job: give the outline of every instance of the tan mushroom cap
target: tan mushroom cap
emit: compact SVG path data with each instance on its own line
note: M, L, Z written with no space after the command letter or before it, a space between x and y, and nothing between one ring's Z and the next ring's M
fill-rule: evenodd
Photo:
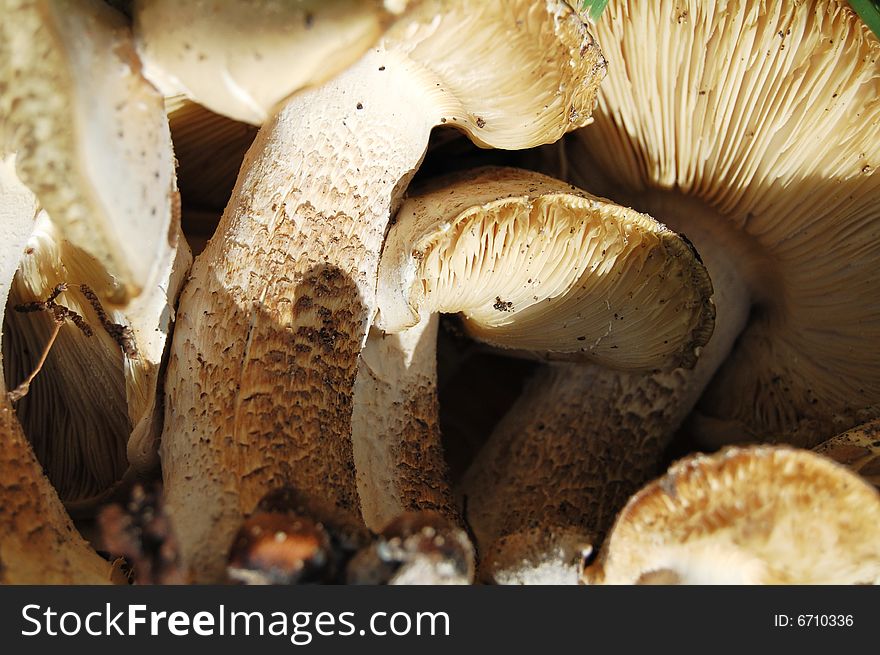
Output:
M667 583L853 584L880 583L880 492L843 467L808 451L782 447L731 448L712 456L696 455L674 464L664 476L634 495L619 516L599 560L585 571L584 580L589 583Z
M204 0L182 3L175 0L139 0L133 10L139 53L144 62L145 74L165 95L184 94L213 111L237 120L257 125L262 124L286 97L304 87L319 84L358 59L406 6L407 1L385 2L378 0L307 0L296 2L269 0L242 3L223 0Z
M625 208L538 173L515 169L487 168L438 180L430 190L406 200L386 241L379 273L377 327L392 333L408 328L435 312L462 312L466 330L474 337L491 345L558 356L568 355L613 368L640 370L693 366L699 349L710 337L714 318L711 282L692 249L680 237L646 215Z
M751 318L727 361L716 374L700 403L698 431L722 441L734 438L791 439L806 446L880 413L880 358L874 355L880 336L880 313L874 300L880 280L880 102L880 44L845 2L715 2L664 0L652 3L612 0L595 29L610 66L592 127L577 134L605 180L598 191L663 219L661 195L674 207L676 195L686 195L704 205L700 219L715 224L726 243L744 242L750 254L738 263L749 283ZM684 234L691 232L686 221L670 225Z
M140 65L125 18L99 0L52 2L45 0L4 0L0 30L0 112L5 118L5 149L19 153L16 163L20 178L32 189L67 239L93 256L111 274L106 287L94 289L105 301L121 305L158 282L171 230L175 188L172 150L162 96L140 75Z

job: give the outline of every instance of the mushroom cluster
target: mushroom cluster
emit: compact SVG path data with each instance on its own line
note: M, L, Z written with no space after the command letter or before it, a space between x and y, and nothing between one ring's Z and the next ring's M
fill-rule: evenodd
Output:
M419 584L880 583L880 440L880 172L880 41L846 2L610 1L601 16L567 0L331 0L179 3L166 0L0 0L0 467L0 582L61 583Z

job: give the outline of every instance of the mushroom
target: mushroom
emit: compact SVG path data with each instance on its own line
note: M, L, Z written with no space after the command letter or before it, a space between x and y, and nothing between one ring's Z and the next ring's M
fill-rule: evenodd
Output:
M815 452L846 466L864 478L876 487L880 488L880 420L875 420L847 431L821 444L813 449Z
M44 474L20 426L10 402L4 377L0 375L0 497L0 584L29 583L68 583L97 584L111 582L112 565L97 554L76 531L57 494ZM13 277L39 209L35 198L16 176L13 155L0 160L0 323L5 312L6 300ZM0 366L4 362L0 353Z
M577 580L582 552L594 541L593 523L601 509L595 498L609 462L601 455L611 446L598 429L591 441L564 425L567 415L588 416L583 397L591 393L592 364L611 377L692 365L712 330L711 284L690 246L649 217L618 206L543 175L515 169L485 168L441 178L404 203L386 240L379 271L378 297L379 313L362 357L354 401L353 438L363 508L369 526L390 520L398 511L424 508L418 504L446 490L430 474L442 463L434 397L436 312L461 312L463 329L474 338L507 351L550 360L523 398L528 398L497 428L505 435L490 438L462 485L467 502L467 518L477 537L488 578L500 581L507 575L540 575L544 581ZM628 456L637 461L651 445L632 440ZM546 430L528 431L533 411L547 421ZM514 561L526 555L542 559L527 571ZM511 563L495 566L498 548L510 554ZM624 401L633 413L650 411L631 398ZM415 451L420 458L400 456ZM396 469L382 462L398 462Z
M713 455L693 455L673 465L665 475L634 495L620 514L598 560L584 571L584 581L589 584L880 584L880 492L843 467L809 451L780 446L755 446L747 448L731 448Z
M660 1L655 4L613 0L596 26L598 39L613 65L602 89L594 127L578 132L568 148L573 182L655 217L694 242L712 278L717 310L716 330L695 368L668 390L657 435L672 434L695 407L686 427L697 442L712 447L736 441L783 441L808 448L851 426L880 415L880 358L868 356L880 338L880 315L871 301L880 280L880 177L875 170L880 160L880 44L845 3L832 0L807 3ZM658 379L650 377L640 388L655 386Z
M157 392L164 351L174 314L173 307L191 256L180 235L172 149L162 98L143 77L125 18L99 0L74 3L9 1L5 5L0 44L0 111L4 116L3 148L16 153L15 169L43 211L32 222L24 249L13 260L18 268L9 304L44 305L46 297L96 330L96 337L88 337L72 324L59 325L56 342L41 364L48 374L38 375L16 408L22 426L65 499L77 503L97 500L130 464L132 476L157 466L157 439L161 429ZM48 312L6 312L6 384L11 387L37 366L36 360L56 327Z
M302 88L319 84L354 62L375 42L397 15L405 10L408 0L309 0L294 2L263 0L241 3L222 0L202 0L197 3L181 3L176 0L138 0L133 9L134 27L145 76L167 96L183 94L216 113L258 126L266 121L285 98Z
M223 573L223 555L239 522L269 488L291 485L355 512L359 507L351 449L351 400L358 359L376 308L375 289L379 253L387 224L422 157L431 127L445 123L466 131L480 145L511 149L551 142L588 120L605 64L582 22L564 2L434 0L420 3L389 30L379 43L352 67L323 86L294 95L262 128L247 155L231 201L215 236L197 260L181 301L167 383L166 425L162 445L163 468L170 505L180 520L182 553L200 580L217 579Z

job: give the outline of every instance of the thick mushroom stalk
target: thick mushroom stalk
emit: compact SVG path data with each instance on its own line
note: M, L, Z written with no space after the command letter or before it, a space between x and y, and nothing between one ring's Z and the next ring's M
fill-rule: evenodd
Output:
M593 127L578 132L569 150L575 183L656 217L693 241L709 271L716 293L717 329L682 391L669 396L668 423L661 433L672 433L696 405L686 428L708 446L745 440L784 441L808 447L880 414L880 360L864 355L880 340L880 315L869 301L880 280L880 219L878 163L880 159L880 44L844 2L793 3L672 1L646 3L612 0L595 29L609 60L627 64L609 68Z
M880 492L842 466L810 452L784 447L731 448L712 456L698 455L679 461L663 476L632 497L620 514L598 560L585 570L584 581L592 584L877 584L880 580Z
M354 66L324 86L295 95L263 126L246 158L232 198L214 238L197 261L181 302L167 384L166 428L163 437L163 467L170 504L180 521L182 552L202 581L222 576L223 556L242 515L249 512L267 489L292 485L352 511L359 507L351 447L351 400L359 355L376 309L375 290L379 253L388 222L423 155L431 127L443 123L460 127L481 145L516 149L549 142L588 120L605 64L584 25L563 2L434 1L421 3Z
M623 372L692 367L712 330L711 283L690 246L654 220L537 173L491 168L439 180L430 190L406 200L386 241L379 274L377 326L390 335L370 335L356 389L354 414L375 419L354 421L355 454L400 461L397 453L420 443L440 453L436 409L419 421L408 420L413 403L434 393L435 378L424 374L419 384L378 386L372 379L395 380L387 371L431 370L436 356L433 342L427 340L437 312L460 312L465 331L481 341L536 357L573 361L550 364L499 429L505 435L492 437L466 479L467 513L485 560L499 549L542 558L526 573L516 561L517 575L538 575L545 581L576 581L580 554L593 543L603 484L626 472L626 463L652 453L653 444L634 439L625 445L607 441L585 421L573 430L565 421L590 414L584 402L599 371L612 369L607 379L635 374ZM385 522L407 500L426 497L434 488L419 488L404 463L396 480L363 474L360 491L365 509L374 508ZM651 404L629 397L629 424L651 419ZM621 453L623 471L609 472L608 450ZM409 344L418 335L418 349L393 351L395 344ZM368 355L373 347L384 354L377 367ZM359 469L378 470L361 455ZM536 416L547 423L530 432ZM499 565L496 582L505 577Z
M21 428L9 401L4 377L0 374L0 584L27 583L110 583L112 566L96 554L75 530L57 494L44 474ZM14 171L14 156L0 161L0 320L2 320L11 283L38 211L36 198L18 179Z

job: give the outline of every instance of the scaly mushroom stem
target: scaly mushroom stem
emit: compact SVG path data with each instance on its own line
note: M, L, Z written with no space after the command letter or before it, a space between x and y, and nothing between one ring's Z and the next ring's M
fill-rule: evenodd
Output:
M354 392L355 400L352 418L352 438L362 513L368 528L378 531L403 512L430 510L456 523L461 521L447 479L447 469L442 450L438 421L436 378L436 344L439 316L433 315L416 326L397 334L384 334L377 330L372 331L362 352Z
M162 457L169 503L179 523L182 552L200 580L219 579L233 531L267 489L290 485L352 512L359 508L351 442L352 395L360 352L376 309L375 287L379 253L388 221L424 153L431 127L441 122L457 125L482 144L513 149L553 140L587 121L604 64L584 26L564 3L439 1L425 2L350 70L323 86L294 96L261 130L246 157L233 196L213 240L199 258L183 296L169 369ZM489 62L475 70L474 60L486 52L519 67L514 83ZM548 66L550 53L573 64Z
M577 582L581 556L591 542L591 534L577 536L592 508L590 493L603 482L603 461L595 452L608 445L582 439L582 432L597 429L583 405L584 394L596 393L597 416L607 413L606 428L624 419L636 436L643 429L635 414L650 421L659 397L671 392L663 388L639 398L618 397L636 371L692 367L712 331L711 284L688 244L651 219L537 173L513 169L485 168L437 180L427 190L406 200L387 239L380 267L378 328L410 338L409 332L424 329L434 311L462 312L464 329L479 340L543 358L571 360L548 366L482 452L465 483L468 517L486 558L502 550L538 556L529 572L516 568L525 578ZM384 375L391 380L418 366L415 355L434 358L434 349L383 356ZM390 394L356 394L356 406L365 405L374 413L395 416L405 409ZM398 391L398 397L421 396L437 382L423 375L419 386ZM389 430L407 428L405 418L385 421ZM398 438L415 441L426 436L413 429ZM584 362L600 363L615 369L613 374ZM388 334L386 350L393 351L398 341ZM623 494L622 501L641 482L641 478ZM642 439L657 439L648 427Z
M217 233L193 267L191 282L182 295L168 377L166 423L162 451L168 500L178 522L185 561L191 562L198 577L217 575L234 529L269 488L290 485L351 511L359 509L350 439L351 396L360 348L372 313L374 285L369 272L376 268L386 221L400 193L420 160L428 131L427 110L402 113L401 108L412 107L405 80L389 83L382 76L402 71L386 53L370 53L356 66L325 87L298 95L259 133L243 164L243 171ZM370 135L366 142L356 139L355 132ZM387 135L386 121L395 126L395 133ZM201 501L228 497L232 502Z
M468 584L473 581L474 551L452 494L440 436L437 391L437 363L436 350L439 316L434 314L413 327L396 334L385 334L376 329L371 330L361 355L355 384L352 420L352 442L362 514L368 527L379 534L378 540L361 553L352 564L351 581L356 583L417 584Z

